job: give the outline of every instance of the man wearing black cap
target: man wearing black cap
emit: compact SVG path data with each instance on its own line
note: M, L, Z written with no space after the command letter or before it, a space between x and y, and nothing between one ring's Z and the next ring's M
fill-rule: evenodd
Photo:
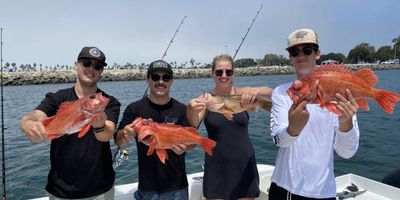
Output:
M147 157L148 146L138 142L136 132L129 126L135 118L140 116L145 119L152 118L155 122L164 123L169 123L178 125L189 126L186 116L186 106L169 96L170 89L173 82L173 72L170 66L166 61L158 60L151 63L148 68L146 80L150 89L150 94L144 97L140 100L130 104L124 112L122 120L119 125L116 137L116 144L121 147L127 145L130 140L136 139L136 143L138 154L139 180L139 192L134 195L140 199L175 199L183 200L188 199L188 184L185 167L185 152L195 146L177 145L168 150L168 160L163 164L155 154Z
M79 54L77 60L74 64L74 69L77 73L77 79L75 85L71 88L63 89L53 93L48 93L42 102L31 112L26 115L21 119L20 128L32 142L39 143L45 141L47 134L42 122L46 118L55 115L61 104L69 101L73 101L86 96L101 92L103 96L111 99L104 111L99 114L91 125L89 132L79 139L76 134L65 135L52 140L50 149L51 167L48 177L48 182L46 188L50 200L61 199L114 199L114 187L115 173L112 166L112 161L109 140L113 137L120 110L120 104L118 100L102 91L97 86L105 65L106 66L104 53L95 47L84 47Z

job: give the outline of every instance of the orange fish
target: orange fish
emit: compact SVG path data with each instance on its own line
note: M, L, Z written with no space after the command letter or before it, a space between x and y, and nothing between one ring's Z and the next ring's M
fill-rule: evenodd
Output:
M83 137L89 130L92 122L93 122L97 114L104 110L110 100L109 98L102 96L102 92L88 96L84 97L74 101L65 102L60 105L59 109L55 115L47 118L43 120L43 124L46 130L48 135L47 139L50 140L60 137L66 134L71 134L79 132L78 137L79 138Z
M201 136L197 129L193 127L186 127L175 125L154 122L151 118L145 119L138 117L132 122L131 126L138 135L138 141L143 143L149 146L147 154L149 156L153 154L155 150L161 162L165 164L165 160L168 159L168 155L166 149L170 149L173 145L182 144L188 145L195 144L199 145L208 155L212 156L212 150L215 146L216 142L210 139Z
M349 89L361 109L368 111L369 107L366 99L369 98L374 99L387 113L392 114L396 104L400 99L400 95L386 90L373 88L378 82L378 78L372 70L368 68L364 68L354 72L349 69L344 65L331 64L329 65L316 68L312 73L303 79L294 81L292 85L287 91L292 100L296 104L307 98L312 103L320 104L321 108L325 108L334 113L340 115L340 112L336 109L335 94L338 93L346 97L345 89ZM309 99L312 91L316 92L315 98Z

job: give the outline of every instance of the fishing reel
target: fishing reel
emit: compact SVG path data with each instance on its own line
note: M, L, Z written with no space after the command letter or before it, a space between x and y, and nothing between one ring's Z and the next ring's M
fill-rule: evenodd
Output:
M123 163L127 160L129 159L129 153L128 149L123 148L123 149L120 148L115 156L114 161L115 159L115 168L119 167Z

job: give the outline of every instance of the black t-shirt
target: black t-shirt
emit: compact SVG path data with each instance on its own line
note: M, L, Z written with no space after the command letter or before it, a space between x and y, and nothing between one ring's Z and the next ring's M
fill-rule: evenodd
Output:
M155 191L159 193L179 190L188 187L185 165L185 154L177 155L171 150L167 150L168 158L164 164L160 161L156 153L150 156L147 156L148 146L140 142L138 142L136 137L136 142L138 154L139 178L139 190L144 191ZM186 118L186 106L176 100L171 98L171 101L164 105L159 105L152 103L146 96L140 100L130 104L124 112L122 121L120 123L118 129L122 129L133 121L136 117L151 118L156 122L163 123L173 123L177 125L190 126Z
M110 190L114 183L115 177L115 173L112 166L112 155L109 142L102 142L97 140L94 135L92 127L87 134L81 138L77 138L78 134L65 135L61 137L52 140L50 152L51 166L48 176L48 181L46 190L53 195L62 198L86 198L98 195ZM74 88L60 90L55 93L48 93L45 98L36 109L45 112L49 117L55 115L59 107L63 102L77 100L78 98L75 92ZM108 120L112 121L117 124L121 104L114 97L110 96L99 89L96 92L102 92L103 95L111 99L105 110Z

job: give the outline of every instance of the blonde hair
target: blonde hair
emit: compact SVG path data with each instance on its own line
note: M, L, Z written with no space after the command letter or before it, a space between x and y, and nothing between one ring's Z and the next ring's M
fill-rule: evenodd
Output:
M217 62L222 61L227 61L231 63L232 65L232 69L234 69L234 64L233 60L231 56L226 54L223 54L216 56L213 58L212 67L212 71L214 71L216 66Z

